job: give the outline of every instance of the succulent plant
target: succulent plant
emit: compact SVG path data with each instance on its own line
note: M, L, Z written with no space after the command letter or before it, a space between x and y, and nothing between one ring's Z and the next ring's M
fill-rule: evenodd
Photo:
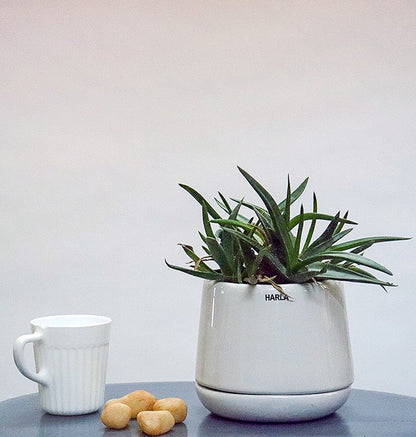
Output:
M210 280L249 284L270 283L282 292L278 284L293 283L300 283L330 279L336 280L376 284L383 287L395 285L377 277L367 269L392 275L389 269L363 255L364 251L376 243L408 239L401 237L386 236L368 237L341 242L344 237L351 232L357 223L348 219L348 212L341 216L340 212L334 215L318 212L317 198L314 192L312 211L306 212L302 204L297 215L291 216L292 204L301 197L308 183L308 177L293 191L288 177L286 196L279 204L260 183L239 166L239 170L263 202L263 207L233 198L228 200L219 192L219 198L215 201L223 216L194 189L184 184L179 184L197 200L202 207L202 220L205 233L199 233L205 255L198 256L191 245L180 244L190 260L190 268L182 267L165 262L169 267L191 275ZM319 235L315 236L317 223L326 222ZM247 219L247 212L251 215Z

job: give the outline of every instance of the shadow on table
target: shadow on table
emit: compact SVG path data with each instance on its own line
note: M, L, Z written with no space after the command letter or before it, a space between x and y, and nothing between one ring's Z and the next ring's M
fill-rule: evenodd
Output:
M132 423L136 421L132 421L126 429L122 430L124 433L120 435L120 430L115 430L107 428L104 430L102 436L105 437L119 437L123 436L136 437L143 437L148 436L139 430L137 423ZM166 435L172 435L172 437L187 437L188 435L187 426L183 423L174 425L173 430Z
M268 423L246 422L235 421L222 418L213 414L208 415L199 426L198 431L198 436L205 437L212 435L236 436L241 437L257 435L265 435L306 436L338 436L336 435L348 436L352 435L348 426L338 414L335 413L325 418L306 422L288 423Z
M102 426L99 415L95 413L83 415L71 416L66 416L52 415L46 413L42 415L40 422L39 437L78 437L92 435L96 435L98 427Z
M96 413L74 416L61 416L45 414L41 417L40 426L39 437L82 437L95 436L102 431L102 437L140 437L145 435L139 431L138 423L134 420L130 421L129 425L125 429L119 430L115 430L104 427L100 420L100 415ZM176 424L173 429L175 437L187 437L188 434L186 424Z

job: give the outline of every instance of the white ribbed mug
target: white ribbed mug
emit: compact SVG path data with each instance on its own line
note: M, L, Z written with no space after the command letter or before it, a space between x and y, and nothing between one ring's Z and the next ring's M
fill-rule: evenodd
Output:
M38 383L41 407L48 413L62 415L69 415L86 414L96 411L103 405L108 355L111 319L103 316L87 315L57 315L37 318L30 322L32 334L20 336L15 342L13 352L15 363L20 372L28 378ZM29 342L33 343L36 373L30 370L26 364L24 357L24 347Z

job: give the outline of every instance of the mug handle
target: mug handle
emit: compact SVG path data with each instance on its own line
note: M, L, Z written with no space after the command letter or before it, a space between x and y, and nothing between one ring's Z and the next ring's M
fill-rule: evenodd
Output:
M24 358L24 348L27 343L40 341L42 337L41 333L35 332L34 333L21 336L17 338L14 345L13 352L14 361L19 371L25 376L31 380L47 387L47 382L46 375L42 372L36 373L30 370L26 365Z

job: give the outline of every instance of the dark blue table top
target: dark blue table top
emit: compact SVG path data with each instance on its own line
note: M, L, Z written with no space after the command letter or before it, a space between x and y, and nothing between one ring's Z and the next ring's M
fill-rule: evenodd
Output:
M181 397L188 403L188 416L184 423L176 425L166 436L178 437L191 436L209 437L220 436L234 437L257 436L357 436L365 437L398 436L416 437L416 398L379 392L360 390L353 390L345 405L335 413L325 418L307 422L287 424L265 424L241 422L223 419L210 413L198 400L193 382L145 382L143 383L109 384L106 390L106 399L117 398L135 390L145 390L154 394L157 398L170 397ZM109 430L100 422L100 412L79 416L56 416L44 413L40 408L37 393L7 400L0 403L0 437L7 437L121 437L144 436L138 428L137 422L132 420L125 430Z

